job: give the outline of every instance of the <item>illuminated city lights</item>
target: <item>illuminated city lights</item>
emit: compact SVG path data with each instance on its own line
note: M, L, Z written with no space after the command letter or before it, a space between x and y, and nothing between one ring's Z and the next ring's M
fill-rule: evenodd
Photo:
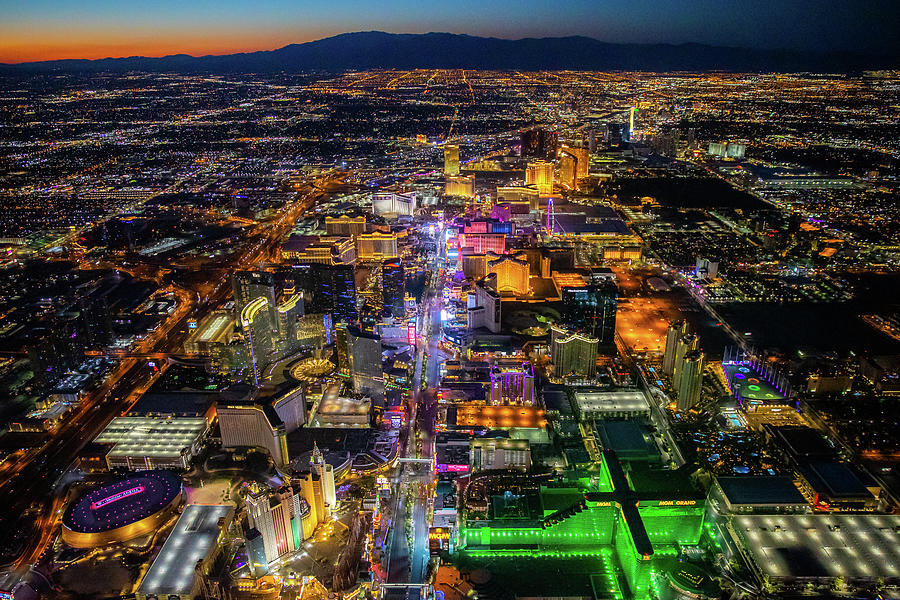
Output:
M324 53L304 45L239 56L0 66L10 85L0 88L0 196L0 387L5 393L0 471L0 596L54 594L76 597L261 597L288 599L555 597L619 600L899 595L900 586L896 465L900 457L900 335L896 290L900 263L898 73L886 59L829 55L834 74L810 56L685 45L628 52L635 70L589 66L602 54L587 37L529 40L464 38L470 49L445 69L463 39L447 34L372 33L333 37ZM686 61L710 71L665 70ZM763 66L779 60L789 73ZM504 67L466 68L469 61Z

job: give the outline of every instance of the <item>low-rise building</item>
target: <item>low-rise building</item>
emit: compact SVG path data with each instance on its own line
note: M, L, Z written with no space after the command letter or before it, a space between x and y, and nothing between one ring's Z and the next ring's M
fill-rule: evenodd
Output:
M233 518L234 508L228 505L187 505L162 548L138 586L135 600L190 600L203 593L206 583L206 576L221 548L225 533Z
M616 390L612 391L596 390L584 390L575 393L576 410L582 419L599 418L616 418L649 417L650 413L650 405L645 395L640 390Z
M716 478L711 493L711 497L720 501L729 513L761 513L810 512L810 506L796 486L791 476L729 476Z
M207 432L207 420L202 417L154 417L148 416L138 417L127 416L115 418L95 439L96 443L110 445L111 449L106 455L106 462L109 469L123 468L129 470L146 470L162 468L175 469L188 469L192 459L198 452Z
M799 466L795 469L801 489L818 510L839 511L874 511L877 507L882 488L868 475L849 464L835 461L824 461L822 462L813 462Z
M790 588L803 589L810 585L831 586L839 579L851 587L858 584L866 586L879 582L889 585L900 583L900 516L886 515L810 515L740 515L733 518L731 525L735 539L757 579L777 588Z
M526 471L531 468L531 452L528 440L522 439L496 438L480 438L471 440L471 463L473 472L485 470L504 470L508 469Z

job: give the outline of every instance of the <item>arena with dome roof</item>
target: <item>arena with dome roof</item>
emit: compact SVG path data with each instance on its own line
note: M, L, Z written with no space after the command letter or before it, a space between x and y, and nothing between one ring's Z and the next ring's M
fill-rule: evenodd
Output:
M173 472L161 470L135 472L126 477L93 489L69 505L63 517L62 528L62 541L73 548L90 548L129 540L153 532L172 515L182 498L182 483L180 477Z

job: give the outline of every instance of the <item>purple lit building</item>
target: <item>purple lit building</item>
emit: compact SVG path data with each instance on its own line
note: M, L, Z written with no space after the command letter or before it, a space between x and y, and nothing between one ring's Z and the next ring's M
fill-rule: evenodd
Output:
M493 405L504 404L517 404L531 406L534 402L534 373L532 363L525 362L518 366L495 365L491 367L490 373L491 383L489 403Z

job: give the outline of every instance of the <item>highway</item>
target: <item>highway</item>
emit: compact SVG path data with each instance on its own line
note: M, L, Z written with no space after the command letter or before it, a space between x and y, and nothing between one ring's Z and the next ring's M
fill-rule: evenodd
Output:
M0 515L0 530L8 534L13 532L20 517L30 509L34 512L33 528L23 551L13 563L19 567L35 562L49 545L56 525L60 500L51 497L52 488L59 476L68 469L81 449L102 431L114 417L127 411L140 396L165 370L167 363L157 367L150 366L152 361L130 358L121 361L103 383L85 397L74 412L66 418L61 426L50 434L49 440L42 446L28 451L3 465L3 480L0 484L0 506L7 508ZM182 344L186 328L186 322L195 305L192 294L180 293L177 310L138 346L144 352L161 345Z
M69 468L83 447L97 436L114 417L126 413L165 370L169 363L152 366L149 356L179 354L187 334L189 319L201 317L207 309L221 305L231 294L230 276L222 276L238 268L249 268L260 262L268 262L276 259L282 239L291 229L296 221L324 192L314 186L306 186L276 220L260 224L246 240L246 246L219 269L206 269L199 271L203 276L197 287L208 291L202 296L196 292L173 286L168 289L176 294L177 308L170 316L133 349L133 354L144 358L125 357L97 388L88 394L41 447L28 449L13 456L0 466L0 542L10 546L11 537L30 524L22 516L28 513L31 527L25 536L26 542L12 562L17 567L22 567L38 560L52 541L61 500L52 499L51 492L58 477ZM327 182L337 178L333 175L323 179Z

